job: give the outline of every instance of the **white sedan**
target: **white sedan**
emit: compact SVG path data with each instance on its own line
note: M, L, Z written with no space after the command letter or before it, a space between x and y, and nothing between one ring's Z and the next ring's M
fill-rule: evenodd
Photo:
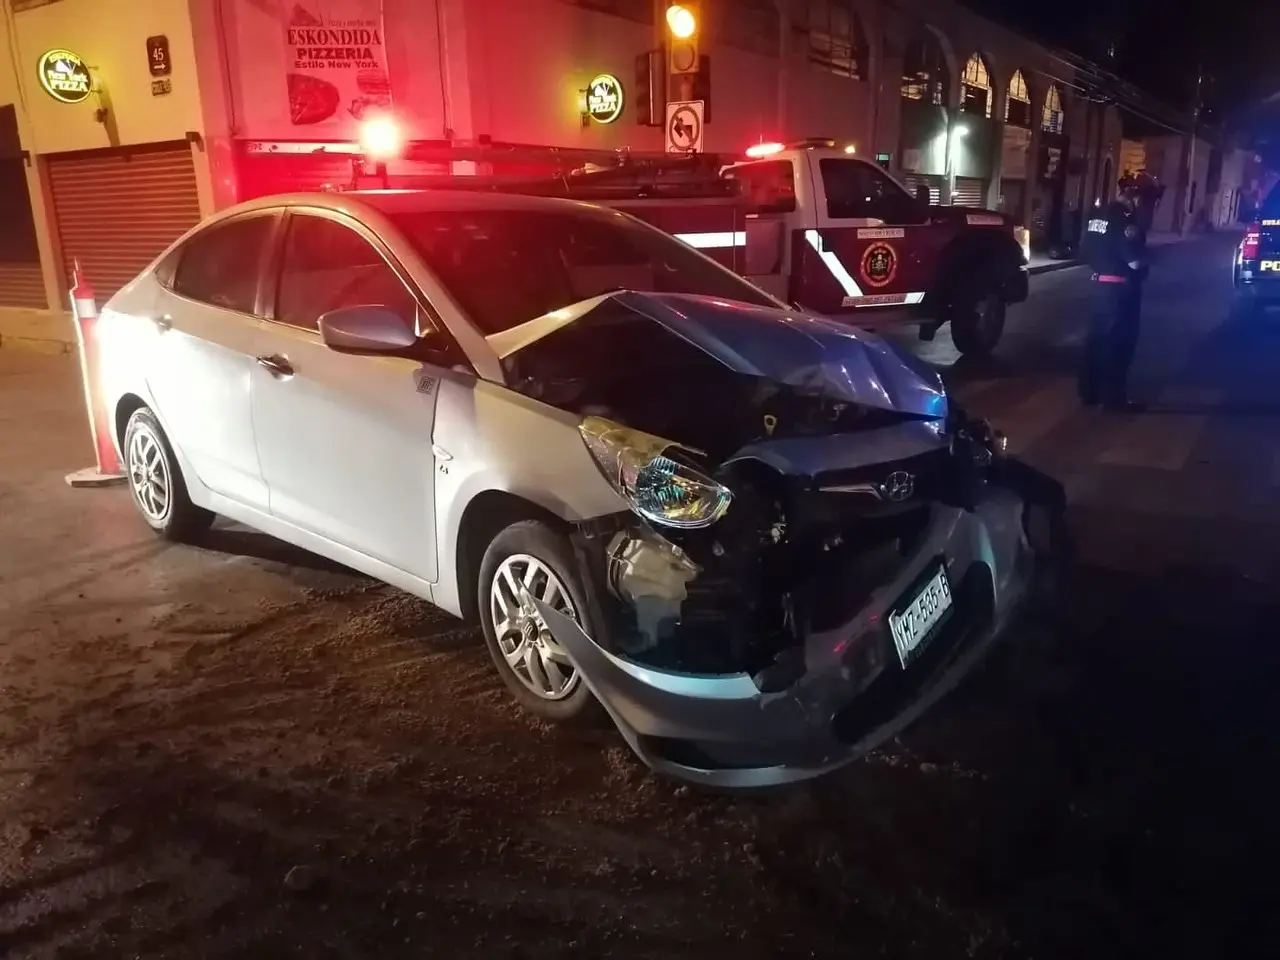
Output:
M633 750L655 769L693 781L735 788L813 777L867 752L952 687L1009 623L1031 580L1035 556L1024 534L1024 498L1005 482L986 436L949 405L938 376L881 340L823 319L795 312L688 246L616 210L569 201L479 193L407 191L270 197L227 210L190 231L104 307L101 325L102 385L139 513L163 537L194 539L220 514L381 579L463 617L478 619L501 680L524 707L548 719L576 720L603 706Z

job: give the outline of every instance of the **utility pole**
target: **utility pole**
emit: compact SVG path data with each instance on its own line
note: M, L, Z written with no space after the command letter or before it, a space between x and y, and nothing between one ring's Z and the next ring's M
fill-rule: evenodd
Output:
M1187 232L1184 228L1194 213L1195 192L1194 190L1196 141L1197 137L1198 123L1202 108L1203 74L1202 62L1197 65L1197 74L1192 114L1192 121L1187 152L1186 193L1182 207L1182 222L1179 226L1179 232Z

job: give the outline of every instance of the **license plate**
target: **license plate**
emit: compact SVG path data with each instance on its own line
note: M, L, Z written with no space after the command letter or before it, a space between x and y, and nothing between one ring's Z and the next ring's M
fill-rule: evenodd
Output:
M953 599L945 568L940 566L936 572L904 607L889 616L890 629L902 664L906 666L918 647L939 623L953 605Z

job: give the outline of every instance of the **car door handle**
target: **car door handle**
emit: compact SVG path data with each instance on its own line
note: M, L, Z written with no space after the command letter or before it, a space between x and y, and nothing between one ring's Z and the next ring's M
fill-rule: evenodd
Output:
M172 319L167 315L150 318L153 324L158 332L164 333L172 328Z
M282 377L288 377L294 375L294 370L287 358L280 355L266 355L256 357L256 362L270 372L273 376Z

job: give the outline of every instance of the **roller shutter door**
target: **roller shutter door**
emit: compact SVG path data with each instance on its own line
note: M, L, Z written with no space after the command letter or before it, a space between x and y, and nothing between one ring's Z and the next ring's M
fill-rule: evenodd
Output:
M928 186L930 193L930 203L935 205L940 204L946 181L944 177L939 176L916 174L906 174L900 178L905 186L914 194L920 185Z
M78 258L101 304L145 268L166 247L201 219L194 166L189 144L184 141L48 156L47 169L65 276L70 276L70 264Z
M319 191L328 188L347 189L352 181L352 159L349 155L318 153L249 153L242 149L237 156L238 199L242 201L272 195Z
M975 178L958 178L955 183L955 192L952 203L957 206L986 207L987 180Z

